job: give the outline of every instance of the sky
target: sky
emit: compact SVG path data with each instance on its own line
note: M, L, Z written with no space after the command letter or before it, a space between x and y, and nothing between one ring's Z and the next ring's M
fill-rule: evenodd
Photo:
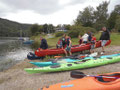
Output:
M46 24L44 23L56 25L61 24L73 24L73 19L74 21L77 17L79 13L79 11L82 11L85 7L90 6L94 7L94 8L104 1L109 1L109 0L0 0L0 17L3 18L7 19L21 23L33 24L37 23L38 24ZM120 4L120 1L118 0L111 0L108 8L109 12L111 12L114 8L115 5Z

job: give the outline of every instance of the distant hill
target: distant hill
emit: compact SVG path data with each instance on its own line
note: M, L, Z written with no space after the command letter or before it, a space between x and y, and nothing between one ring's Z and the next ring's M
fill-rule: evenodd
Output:
M32 24L23 24L16 22L5 19L0 18L0 38L1 36L8 37L16 37L20 36L20 32L21 33L23 33L21 35L23 36L28 36L29 34L29 28L30 28Z

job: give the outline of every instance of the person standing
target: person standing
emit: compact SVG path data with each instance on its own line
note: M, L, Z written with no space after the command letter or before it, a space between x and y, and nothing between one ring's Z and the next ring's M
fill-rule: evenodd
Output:
M100 37L102 49L101 55L102 54L106 53L105 52L105 51L104 47L108 40L110 40L110 34L106 27L103 27L102 30L103 31Z
M80 45L81 45L83 41L81 35L78 36L79 42L78 40L79 44Z
M68 35L64 34L62 38L62 48L65 48L66 46L66 36Z
M88 42L90 43L92 39L92 32L89 31L88 34Z
M66 40L66 45L67 45L66 48L64 50L66 56L68 56L68 53L71 55L73 54L71 52L72 41L71 41L71 38L68 36L65 37ZM68 53L67 52L68 52Z
M83 43L86 44L88 43L88 34L86 32L82 37Z
M92 37L90 43L91 41L91 47L90 52L91 54L94 53L94 50L96 46L96 36L95 38L94 34L91 34Z
M40 37L41 42L40 46L41 47L39 48L44 50L48 48L47 40L42 37Z

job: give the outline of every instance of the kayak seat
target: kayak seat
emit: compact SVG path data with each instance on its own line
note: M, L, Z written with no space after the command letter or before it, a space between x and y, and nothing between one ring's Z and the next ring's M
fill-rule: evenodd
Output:
M118 77L116 78L107 78L101 77L97 78L98 81L103 82L105 83L114 81L118 78L120 78L120 73L114 73L116 74L106 75L99 75L102 76L114 77Z
M67 64L67 66L72 66L72 64Z
M85 59L80 61L85 62L92 59Z
M114 59L111 57L107 57L107 59Z
M102 56L95 56L92 58L100 58Z
M57 63L57 60L52 60L54 61L50 61L53 63Z
M80 64L84 62L82 62L74 62L74 64Z
M38 90L43 90L44 87L43 87L40 89ZM44 86L47 88L49 88L49 86Z
M61 66L59 65L53 65L55 66L50 66L50 68L57 68Z

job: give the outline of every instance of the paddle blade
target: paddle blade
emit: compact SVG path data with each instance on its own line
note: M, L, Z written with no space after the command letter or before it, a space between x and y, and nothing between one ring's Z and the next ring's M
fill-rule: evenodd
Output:
M71 77L74 78L82 78L86 76L83 72L76 71L72 71L70 74Z
M54 56L54 58L61 58L63 56Z

